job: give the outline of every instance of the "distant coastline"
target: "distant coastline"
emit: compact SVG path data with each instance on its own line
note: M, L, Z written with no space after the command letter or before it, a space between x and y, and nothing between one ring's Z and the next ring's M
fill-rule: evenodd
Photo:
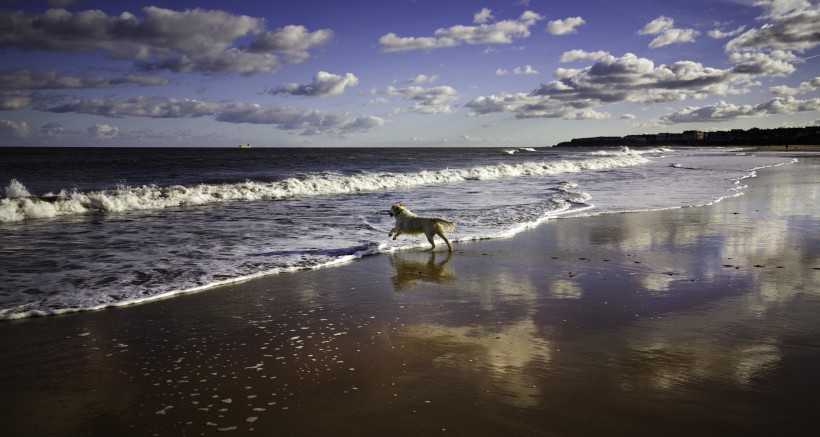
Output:
M569 141L556 144L555 147L598 147L621 146L633 147L650 146L778 146L786 150L793 147L796 149L800 146L815 146L820 145L820 127L816 126L809 127L765 129L753 128L748 130L736 129L725 131L715 131L707 132L695 130L685 131L681 133L667 133L632 135L621 137L614 136L583 138L576 138Z

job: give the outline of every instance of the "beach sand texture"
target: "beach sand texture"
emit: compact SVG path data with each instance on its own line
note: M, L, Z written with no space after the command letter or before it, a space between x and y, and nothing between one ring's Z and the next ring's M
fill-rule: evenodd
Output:
M816 398L820 380L820 158L808 156L793 164L760 170L743 195L706 207L552 220L508 239L456 244L454 253L403 252L368 257L336 267L277 275L189 295L123 308L0 323L0 413L5 436L80 435L290 435L728 435L820 435Z

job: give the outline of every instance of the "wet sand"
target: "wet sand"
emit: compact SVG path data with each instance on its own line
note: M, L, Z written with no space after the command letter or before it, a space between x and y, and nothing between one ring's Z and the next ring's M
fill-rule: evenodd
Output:
M761 170L744 195L708 207L554 220L509 239L457 244L455 253L407 252L370 257L336 267L279 275L133 307L0 323L0 407L3 435L435 435L728 435L819 435L816 396L820 383L820 158L803 156L800 163Z

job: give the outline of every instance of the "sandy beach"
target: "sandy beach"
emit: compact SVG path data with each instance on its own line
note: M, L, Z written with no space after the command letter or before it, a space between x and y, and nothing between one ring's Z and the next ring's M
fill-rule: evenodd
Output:
M508 239L458 243L453 253L404 252L372 256L338 266L272 276L207 291L129 307L0 323L0 409L4 436L123 435L539 435L562 436L623 435L817 435L816 394L820 386L820 177L820 160L816 154L797 155L799 163L760 170L743 195L704 207L552 220Z

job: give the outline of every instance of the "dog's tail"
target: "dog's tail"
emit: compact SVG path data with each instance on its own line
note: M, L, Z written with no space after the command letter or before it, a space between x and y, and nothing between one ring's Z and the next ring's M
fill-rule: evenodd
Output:
M455 229L456 225L456 223L444 219L438 218L436 218L433 220L437 227L440 227L445 230L448 231Z

